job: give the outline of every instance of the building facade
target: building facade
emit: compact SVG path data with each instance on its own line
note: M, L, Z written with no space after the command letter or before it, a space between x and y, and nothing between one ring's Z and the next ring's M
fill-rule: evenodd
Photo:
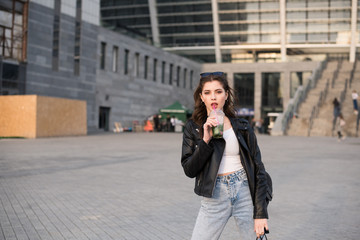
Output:
M30 1L22 0L6 0L0 2L0 25L2 36L0 60L0 89L2 95L25 94L32 94L82 100L87 101L87 123L89 131L100 129L111 130L115 122L121 122L124 127L132 127L132 121L141 122L151 115L158 113L159 109L171 104L175 101L179 101L188 107L192 106L193 90L201 70L200 64L185 58L167 52L161 49L143 42L106 29L100 26L99 10L100 4L99 0L34 0Z
M317 61L325 59L329 55L342 56L348 58L352 63L355 59L356 52L360 45L359 31L360 24L358 0L248 0L244 1L236 0L203 0L197 1L181 0L177 1L167 0L145 0L123 1L101 0L101 20L105 25L115 27L129 33L142 36L165 49L206 63L219 63L228 62L233 63L256 62L279 62L313 60Z

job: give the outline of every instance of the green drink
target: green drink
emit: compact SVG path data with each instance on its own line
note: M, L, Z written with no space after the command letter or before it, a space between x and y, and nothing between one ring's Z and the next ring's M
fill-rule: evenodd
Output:
M219 110L215 109L210 112L210 116L212 116L216 118L217 122L217 126L212 127L213 137L214 138L223 138L224 122L224 115L225 115L222 110Z
M212 127L213 134L213 138L223 138L223 123L216 126L217 127Z

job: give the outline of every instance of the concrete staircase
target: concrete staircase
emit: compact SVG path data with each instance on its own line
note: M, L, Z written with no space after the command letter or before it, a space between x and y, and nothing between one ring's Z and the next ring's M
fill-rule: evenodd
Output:
M358 136L356 132L356 124L357 118L358 116L354 114L352 97L351 96L352 90L356 90L359 95L360 91L360 64L358 61L354 74L354 76L351 87L347 90L344 101L342 104L342 111L346 124L343 128L346 136L351 136L353 137ZM358 100L358 105L360 104L360 100Z
M313 124L310 132L310 136L332 136L333 134L332 128L333 124L333 106L332 102L336 96L339 101L342 90L344 90L346 79L350 79L353 64L345 60L341 62L335 61L329 61L321 76L315 88L310 90L306 99L301 105L298 110L298 117L292 119L287 132L287 135L294 136L308 136L309 120L314 106L318 103L321 92L326 89L327 81L329 84L327 94L320 108L319 108L317 117L313 119ZM357 64L357 68L354 74L352 88L347 90L344 101L342 105L342 112L347 123L344 129L347 136L355 136L356 132L356 117L353 113L351 94L352 89L353 89L359 90L360 80L360 64ZM334 83L334 87L332 89L332 82L335 72L339 66L339 71Z

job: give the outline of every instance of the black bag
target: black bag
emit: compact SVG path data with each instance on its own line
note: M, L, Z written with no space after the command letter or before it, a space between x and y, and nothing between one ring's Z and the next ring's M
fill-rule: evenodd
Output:
M255 239L257 240L267 240L267 237L265 233L264 235L263 235L258 238Z
M264 227L264 235L263 235L258 238L257 236L256 240L267 240L267 238L266 234L269 234L269 230L266 230Z

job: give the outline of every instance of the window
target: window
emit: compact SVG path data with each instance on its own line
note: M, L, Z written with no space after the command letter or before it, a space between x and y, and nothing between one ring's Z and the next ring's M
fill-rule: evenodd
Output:
M190 73L190 89L194 88L193 87L193 70L191 70Z
M180 84L180 66L177 67L176 78L176 86L178 86L179 88Z
M106 44L105 42L101 42L101 49L100 64L100 69L103 69L104 71L105 67L106 51Z
M82 7L82 0L77 0L76 3L76 7L75 26L75 40L74 59L74 75L79 75L80 73L80 55L81 35L81 21L82 15L81 17Z
M54 13L53 32L53 40L52 59L52 68L54 71L58 71L59 69L59 52L60 28L60 20L61 0L57 1L54 1Z
M187 74L187 70L185 67L184 72L184 77L183 88L186 88Z
M239 102L239 107L253 109L254 107L254 102L255 82L255 74L253 73L234 73L233 78L234 76L234 90L236 94L236 96Z
M145 56L144 69L144 79L147 79L148 71L148 61L149 57L147 56Z
M125 49L124 64L124 74L127 75L128 73L128 65L129 51L128 49Z
M262 106L268 110L274 111L278 110L282 110L282 94L283 78L281 73L279 72L274 72L272 73L262 73Z
M165 68L166 64L164 60L162 63L161 81L161 83L165 83Z
M157 59L154 59L153 64L153 81L156 82L157 74L157 70L156 72L157 68Z
M173 68L173 64L170 64L169 75L169 85L172 85L172 80Z
M112 70L113 72L117 72L118 70L118 48L119 47L115 46L113 48L113 57L112 66Z
M135 76L138 77L139 77L139 61L140 61L139 59L140 55L139 53L135 53L135 62L134 66Z

